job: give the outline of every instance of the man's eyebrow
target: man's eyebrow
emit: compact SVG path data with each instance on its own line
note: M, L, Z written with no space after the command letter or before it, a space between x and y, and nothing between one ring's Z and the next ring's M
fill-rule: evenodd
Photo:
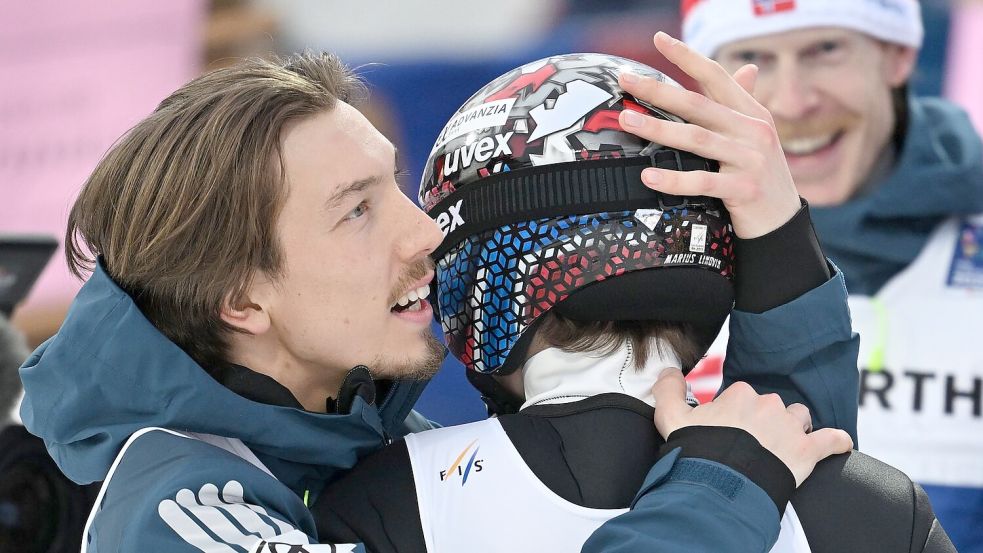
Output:
M381 182L380 176L373 176L367 178L358 180L341 186L324 202L324 209L328 211L338 208L348 197L361 192Z
M378 176L367 177L341 186L324 202L324 210L329 211L335 209L349 197L360 192L362 192L371 187L378 184L382 181L382 177ZM398 171L398 151L393 144L394 156L394 166Z

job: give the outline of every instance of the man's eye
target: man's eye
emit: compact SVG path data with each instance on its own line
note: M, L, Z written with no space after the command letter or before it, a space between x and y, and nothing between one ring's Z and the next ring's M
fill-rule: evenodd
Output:
M760 65L763 58L764 57L757 52L753 51L741 51L733 54L733 59L740 64L753 64Z
M829 40L827 41L823 41L810 48L806 53L806 57L807 57L819 60L830 60L837 59L844 50L843 45L840 41Z
M344 218L346 220L353 220L361 217L368 211L369 207L368 202L363 201L346 215Z

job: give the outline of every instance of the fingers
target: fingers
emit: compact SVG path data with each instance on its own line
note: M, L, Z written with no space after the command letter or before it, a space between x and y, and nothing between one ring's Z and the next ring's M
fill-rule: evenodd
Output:
M755 87L758 74L758 67L753 64L747 64L738 69L733 76L734 80L748 93L752 95Z
M812 423L810 411L805 405L799 403L795 403L788 406L785 410L800 423L805 433L811 432L812 428Z
M673 368L663 370L652 389L655 406L654 418L657 429L662 436L667 436L680 426L679 422L685 414L693 409L686 402L686 384L681 370Z
M691 49L688 45L671 37L667 34L661 31L654 36L655 47L671 62L692 78L697 81L711 98L739 112L756 116L760 115L763 109L744 88L735 81L722 66Z
M710 99L705 95L670 84L658 81L657 79L623 71L619 78L619 85L635 97L666 110L689 122L713 131L736 134L740 134L748 117ZM623 120L622 127L626 126Z
M746 165L750 155L749 148L739 141L699 125L666 120L640 114L630 110L624 110L619 115L619 121L624 129L638 136L668 147L690 152L703 157L716 160L723 164L740 167Z
M831 455L845 453L849 451L853 448L853 442L848 433L841 429L823 428L810 433L806 438L809 443L811 448L819 455L818 460L820 460Z
M683 196L708 196L718 198L730 203L739 203L749 201L745 198L752 192L747 190L742 179L738 175L700 171L681 172L670 170L647 168L642 171L642 181L647 186L667 194Z

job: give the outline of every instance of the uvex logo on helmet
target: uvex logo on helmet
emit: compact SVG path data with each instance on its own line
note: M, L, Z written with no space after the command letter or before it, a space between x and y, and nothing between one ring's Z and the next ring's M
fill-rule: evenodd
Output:
M459 170L465 169L471 166L473 162L485 162L493 158L513 154L507 142L516 133L510 132L488 136L474 142L462 146L445 155L442 172L445 177L453 174Z
M444 237L455 230L460 226L464 225L465 221L460 213L464 199L461 199L448 206L447 210L438 213L435 219Z

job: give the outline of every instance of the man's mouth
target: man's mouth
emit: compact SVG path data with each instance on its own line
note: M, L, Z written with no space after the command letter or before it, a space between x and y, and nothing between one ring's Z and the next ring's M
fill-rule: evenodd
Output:
M421 311L427 302L425 301L430 292L430 285L423 285L411 290L398 298L395 303L391 306L390 310L395 313L412 312Z
M781 139L781 145L786 155L800 157L814 155L834 145L844 134L845 130L838 130L838 131L826 134L803 137L785 138Z

